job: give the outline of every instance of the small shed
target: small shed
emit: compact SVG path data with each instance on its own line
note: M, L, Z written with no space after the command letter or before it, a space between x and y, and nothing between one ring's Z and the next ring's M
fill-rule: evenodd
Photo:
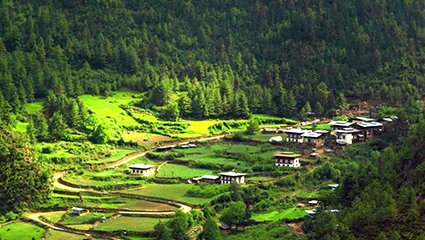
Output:
M89 213L89 210L87 209L82 208L78 207L72 207L71 210L73 214L78 215L83 215Z
M284 141L282 140L284 139L280 136L274 136L276 137L271 137L269 140L270 143L275 143Z
M210 175L202 175L204 176L193 178L192 177L192 182L196 184L203 183L218 183L219 177L220 176Z

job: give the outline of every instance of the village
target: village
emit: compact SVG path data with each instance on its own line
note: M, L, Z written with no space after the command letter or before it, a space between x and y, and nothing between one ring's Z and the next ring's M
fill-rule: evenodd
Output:
M337 149L342 149L356 143L363 143L369 141L375 137L380 136L383 132L391 130L393 122L398 118L396 116L377 119L362 117L353 117L348 119L348 121L332 121L324 122L330 125L330 130L321 130L303 129L301 126L289 127L262 128L261 133L270 135L282 133L286 135L285 141L289 143L302 145L311 149L311 153L307 157L314 158L320 158L320 154L325 151L330 152ZM244 184L247 173L240 173L232 171L222 172L217 175L202 175L188 180L189 183L198 184L202 183L217 184L232 184L230 183ZM297 168L302 167L300 160L302 154L291 152L274 152L273 157L275 167L282 167ZM155 165L138 164L134 164L129 167L131 174L139 174L143 176L147 176L154 175L156 171ZM163 146L156 149L157 152L165 152L176 148L183 149L197 148L195 141L188 144ZM275 144L283 141L282 136L271 136L269 142ZM319 122L317 120L312 122Z

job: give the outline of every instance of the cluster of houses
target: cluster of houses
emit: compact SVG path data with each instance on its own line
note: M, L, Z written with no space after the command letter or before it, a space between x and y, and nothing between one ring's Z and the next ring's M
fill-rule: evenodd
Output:
M218 175L219 176L211 175L204 175L200 177L192 178L190 182L193 183L197 184L202 183L207 183L228 184L234 183L240 184L244 184L245 182L245 177L248 175L244 173L237 173L232 171L230 172L223 172Z
M313 147L319 147L324 145L328 136L332 135L336 139L332 142L338 146L344 146L353 144L354 143L370 141L375 136L379 135L384 131L391 126L391 124L397 117L382 118L378 120L370 118L360 117L349 118L349 121L332 121L328 124L331 126L331 131L321 130L307 130L299 128L292 128L288 129L278 128L266 128L261 132L270 134L273 133L286 133L286 142L307 144ZM270 140L276 142L281 139L273 136Z

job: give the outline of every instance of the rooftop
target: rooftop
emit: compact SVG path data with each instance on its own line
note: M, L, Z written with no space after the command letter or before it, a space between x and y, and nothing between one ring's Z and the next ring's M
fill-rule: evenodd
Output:
M195 180L199 180L204 179L215 180L219 178L219 176L211 175L203 175L203 176L195 178L192 179Z
M292 152L277 152L279 153L275 153L274 156L275 157L281 157L294 158L301 157L301 154L297 154Z
M140 169L145 170L155 167L154 165L138 164L134 164L128 167L131 169Z
M354 117L349 120L351 121L357 121L368 122L372 122L376 121L375 119L364 117Z
M231 172L233 171L229 172L225 172L218 174L221 176L225 176L236 177L241 176L245 176L248 174L242 173Z
M356 123L356 125L364 128L378 127L382 127L383 125L382 123L376 122L358 122L360 123Z
M285 131L287 133L298 134L302 134L306 132L312 132L308 130L304 130L300 128L292 128Z
M360 130L352 128L345 128L341 130L335 130L335 133L356 133L360 132Z
M340 121L332 121L328 124L332 126L346 127L350 127L353 123L352 122Z
M301 135L302 137L311 138L318 138L322 136L322 133L312 132L306 132Z
M72 207L71 210L74 211L84 211L85 209L84 208L76 207Z

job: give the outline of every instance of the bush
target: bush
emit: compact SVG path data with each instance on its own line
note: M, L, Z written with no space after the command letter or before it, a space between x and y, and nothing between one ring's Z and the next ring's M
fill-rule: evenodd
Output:
M47 147L43 147L41 152L44 154L48 154L53 153L54 149L52 147L48 146Z

